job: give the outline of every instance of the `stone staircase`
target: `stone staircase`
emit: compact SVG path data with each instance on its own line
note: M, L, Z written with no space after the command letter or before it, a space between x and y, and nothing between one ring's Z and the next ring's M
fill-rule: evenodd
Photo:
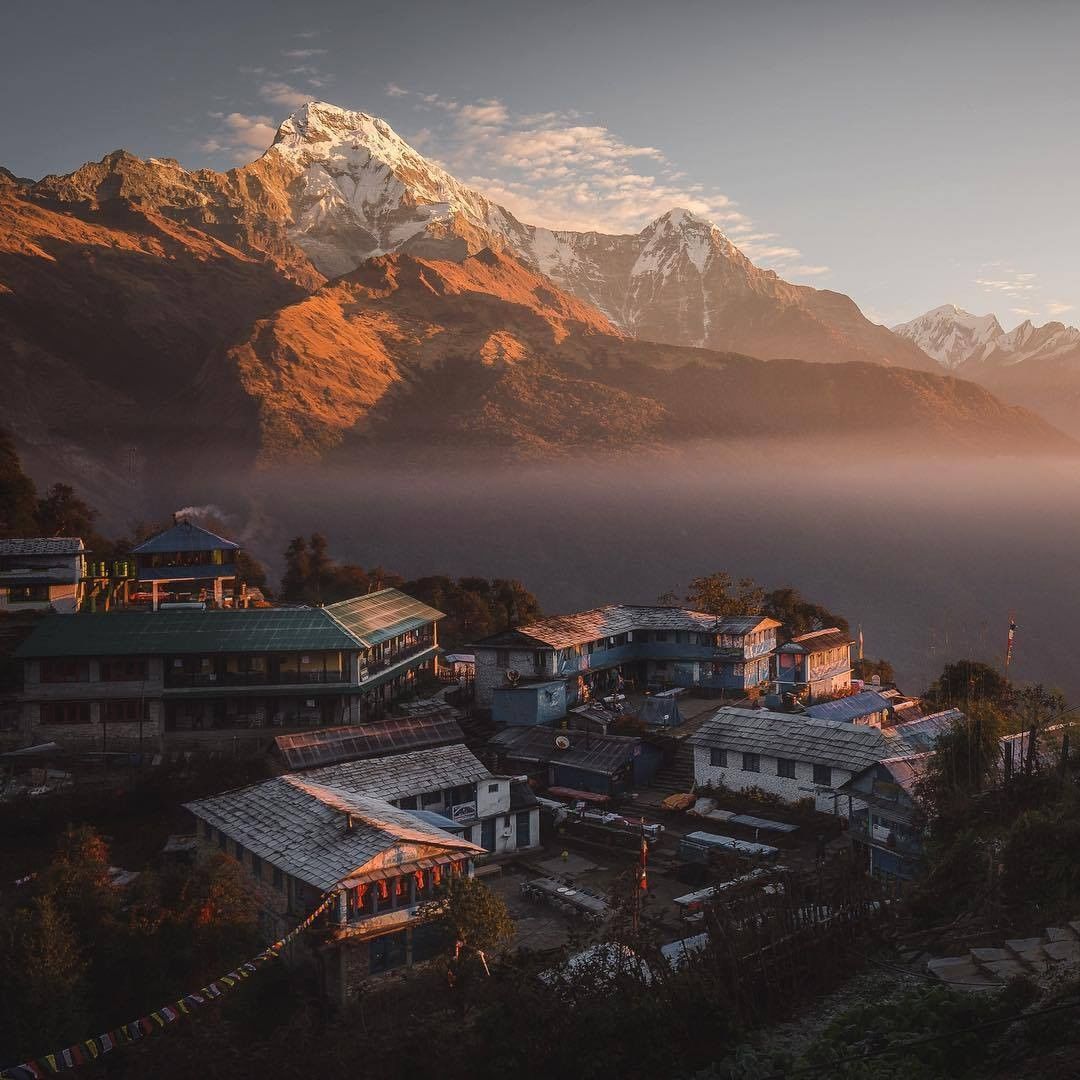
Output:
M663 766L655 774L650 784L650 788L670 794L689 792L693 784L693 755L692 748L683 742L679 746L671 764Z
M1000 989L1011 977L1022 976L1037 981L1066 969L1080 968L1080 917L1060 927L1047 928L1041 937L1018 938L1005 941L1003 948L971 948L966 955L931 959L926 966L929 974L958 989L975 991Z

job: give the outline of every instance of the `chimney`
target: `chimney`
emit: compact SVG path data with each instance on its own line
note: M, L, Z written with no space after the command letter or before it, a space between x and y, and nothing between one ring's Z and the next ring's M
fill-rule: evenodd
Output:
M345 819L345 835L351 834L354 830L355 824L353 814L350 812L346 812Z

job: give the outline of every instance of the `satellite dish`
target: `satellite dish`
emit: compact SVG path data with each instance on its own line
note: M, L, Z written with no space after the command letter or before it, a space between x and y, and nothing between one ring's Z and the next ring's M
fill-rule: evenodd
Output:
M571 745L570 739L565 735L557 735L554 741L555 747L560 750L568 750Z

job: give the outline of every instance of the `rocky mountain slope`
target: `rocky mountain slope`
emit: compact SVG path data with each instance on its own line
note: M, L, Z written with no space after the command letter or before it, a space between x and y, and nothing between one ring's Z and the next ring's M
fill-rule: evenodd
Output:
M146 478L158 487L169 472L351 457L382 447L453 445L536 454L763 437L851 436L867 451L906 447L1053 450L1066 446L1058 432L969 384L892 364L885 346L900 339L866 321L847 297L788 285L752 265L716 229L684 212L670 212L635 237L545 233L522 224L406 149L383 122L312 105L284 124L274 147L252 165L222 175L118 152L68 175L31 182L0 172L0 365L5 374L6 419L32 472L43 481L83 475L96 499ZM723 351L646 340L696 319L672 337L736 343ZM807 361L843 357L849 365L749 359L742 350L780 356L798 342ZM328 282L325 250L371 256ZM564 288L537 268L540 263L577 287ZM345 125L331 139L314 121Z
M460 448L494 447L545 455L649 446L659 448L703 439L736 448L749 439L825 438L865 453L941 450L999 451L1001 430L1008 430L1022 449L1067 450L1072 445L1038 417L1006 405L970 383L933 374L864 363L824 365L792 360L763 361L739 355L641 341L622 334L602 316L508 254L484 250L459 262L424 260L401 254L382 256L256 324L249 338L215 361L215 373L201 381L209 388L233 382L249 404L235 437L258 431L254 451L262 463L339 458L356 461L376 448L451 445ZM213 416L214 400L203 400L192 412ZM220 432L228 422L224 415L211 426Z
M935 364L915 345L868 321L847 295L790 284L753 264L713 224L684 210L673 210L631 235L553 231L526 224L415 151L380 118L315 101L300 108L282 123L272 146L254 163L222 174L206 170L188 173L171 159L140 160L120 150L65 177L48 177L31 187L32 194L64 202L100 206L115 198L130 201L211 233L232 246L273 259L295 280L308 285L352 271L367 258L393 252L438 259L458 259L487 247L508 250L569 292L596 306L622 330L647 340L824 362L859 360L932 370Z
M1073 435L1080 435L1080 329L1054 321L1036 327L1029 319L1006 333L994 315L974 316L950 304L893 328L893 332L911 340L960 376L977 382L1009 400L1033 409Z

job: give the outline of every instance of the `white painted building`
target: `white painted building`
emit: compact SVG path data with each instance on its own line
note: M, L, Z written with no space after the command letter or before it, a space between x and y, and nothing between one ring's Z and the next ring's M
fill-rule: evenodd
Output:
M68 614L76 612L81 601L85 571L85 548L81 538L53 537L47 538L14 539L0 540L0 612L43 611L53 610Z
M813 719L801 715L724 706L686 741L693 748L695 784L741 791L756 788L775 794L788 803L812 798L818 810L848 814L847 798L838 799L837 790L873 763L909 751L908 741L898 732L848 723Z
M505 776L494 776L464 745L455 744L347 762L307 771L303 774L310 781L388 802L402 809L437 814L455 822L465 839L493 854L505 854L539 845L539 804L527 785Z

